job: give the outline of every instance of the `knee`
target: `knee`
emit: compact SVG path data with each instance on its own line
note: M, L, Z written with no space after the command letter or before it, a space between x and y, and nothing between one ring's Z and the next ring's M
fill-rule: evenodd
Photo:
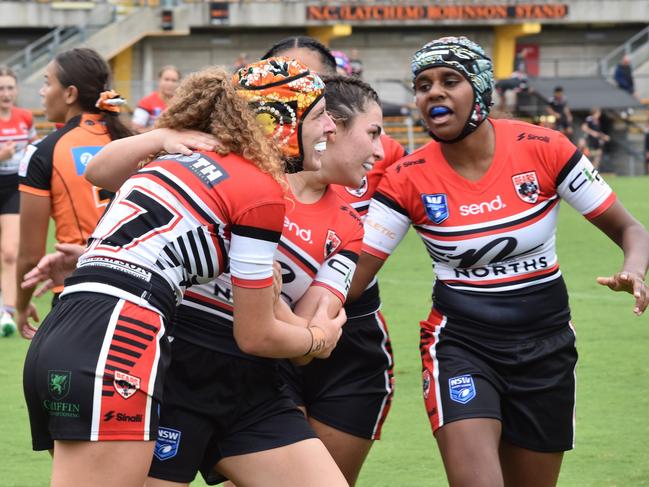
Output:
M2 248L0 252L0 261L3 267L6 266L12 266L16 264L17 258L17 248Z

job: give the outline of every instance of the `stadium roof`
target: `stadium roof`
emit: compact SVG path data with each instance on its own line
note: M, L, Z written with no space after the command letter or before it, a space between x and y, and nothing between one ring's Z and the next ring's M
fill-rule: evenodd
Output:
M533 88L536 94L547 100L552 96L555 87L562 85L570 110L588 111L593 107L612 110L622 110L628 108L636 108L644 106L639 100L625 91L618 88L602 78L588 78L584 77L566 78L529 78L528 85Z

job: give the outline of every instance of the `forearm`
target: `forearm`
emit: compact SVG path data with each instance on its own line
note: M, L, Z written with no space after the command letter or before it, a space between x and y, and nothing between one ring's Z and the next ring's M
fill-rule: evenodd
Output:
M277 302L274 309L275 319L281 321L297 326L306 327L308 326L308 320L303 317L299 316L293 312L287 303L280 297Z
M18 311L22 312L26 310L31 300L32 295L34 291L34 287L24 289L20 286L23 280L23 276L38 264L40 257L34 255L29 257L19 253L16 266L16 301L15 306Z
M310 351L312 343L312 335L306 326L297 326L275 318L271 318L268 322L261 324L254 333L237 333L237 325L235 320L235 338L240 348L246 353L257 356L268 358L289 358L302 356L306 355Z
M624 253L624 261L622 271L634 272L646 277L647 271L649 267L649 234L645 228L639 223L630 226L623 232L621 240L618 244L622 249Z
M139 163L147 157L162 150L164 133L162 130L155 130L146 133L113 141L102 148L91 160L88 164L84 176L93 184L115 192L131 175L137 171Z

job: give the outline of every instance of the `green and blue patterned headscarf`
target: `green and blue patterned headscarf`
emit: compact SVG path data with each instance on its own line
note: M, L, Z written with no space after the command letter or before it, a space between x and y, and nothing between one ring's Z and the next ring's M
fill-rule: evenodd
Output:
M451 140L441 140L432 133L430 134L437 142L453 143L463 139L478 128L481 123L485 121L493 104L492 97L494 86L494 77L491 59L486 54L483 48L466 37L442 37L426 44L414 54L411 65L413 74L413 81L423 71L430 68L443 66L456 70L469 81L473 89L474 95L473 109L461 133L455 138Z

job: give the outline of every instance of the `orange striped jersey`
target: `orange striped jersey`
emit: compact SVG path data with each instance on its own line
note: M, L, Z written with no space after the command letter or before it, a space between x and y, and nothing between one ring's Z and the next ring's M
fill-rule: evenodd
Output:
M339 185L332 185L331 187L350 205L363 217L367 212L371 198L387 168L393 164L399 159L405 156L406 152L401 144L384 133L381 137L381 141L384 152L384 159L376 162L373 167L363 178L360 187L356 188L350 188Z
M311 286L322 286L329 290L344 303L356 265L363 238L363 228L359 215L329 188L320 200L312 204L300 203L289 193L286 199L286 214L283 221L282 235L275 256L282 268L282 297L293 307ZM229 276L224 274L210 284L193 287L186 292L182 303L176 315L177 330L173 334L188 341L222 352L251 358L239 351L232 335L232 291ZM206 341L205 336L214 338Z
M21 192L51 198L51 214L56 226L56 241L64 243L71 243L85 245L88 237L95 227L112 194L90 184L83 175L88 162L102 147L111 141L101 115L84 113L69 120L64 127L50 134L38 143L28 147L19 171L19 188Z
M126 262L149 269L163 277L174 291L178 305L186 288L210 281L228 269L236 286L251 288L271 287L273 256L281 233L285 209L282 187L269 175L262 172L252 163L233 153L223 157L213 152L196 153L189 156L174 154L162 157L150 163L126 181L117 193L90 238L88 248L79 260L79 268L86 265L103 266L129 274L129 269L117 262Z
M143 127L152 127L157 119L167 106L164 100L160 97L159 93L155 91L140 100L133 113L132 122Z
M7 120L0 118L0 149L6 142L11 142L15 143L15 151L13 156L7 159L0 161L0 175L17 174L20 162L24 155L27 145L36 137L36 133L33 123L32 113L27 110L12 106L9 118Z
M433 262L437 279L454 289L484 292L503 292L551 281L560 277L555 245L555 238L559 201L563 199L589 219L599 216L615 202L615 195L591 164L566 137L556 131L513 120L490 120L495 130L496 146L492 164L480 180L473 182L465 179L452 169L444 157L439 143L431 142L388 169L371 203L365 226L364 251L383 259L387 258L412 224L424 243Z

